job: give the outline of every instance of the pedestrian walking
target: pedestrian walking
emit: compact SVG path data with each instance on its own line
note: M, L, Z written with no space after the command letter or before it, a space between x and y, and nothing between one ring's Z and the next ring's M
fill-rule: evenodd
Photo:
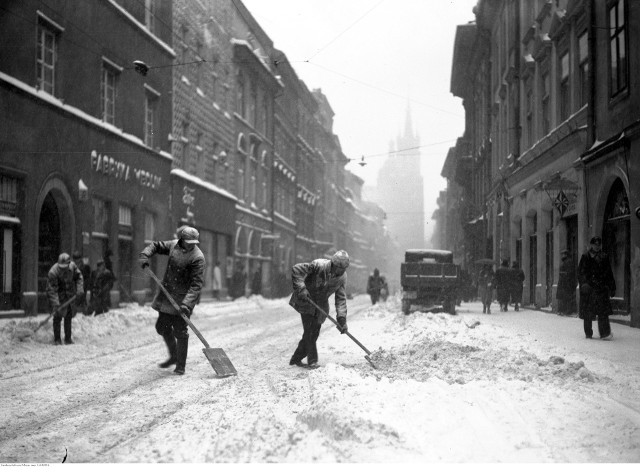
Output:
M61 323L64 318L64 324L65 344L73 344L72 335L72 319L77 311L76 307L84 295L84 289L83 276L79 269L67 253L61 253L57 262L50 269L48 273L47 288L47 294L53 317L54 345L61 345ZM62 309L59 308L60 304L72 299L75 295L77 301L69 305Z
M241 297L245 295L245 284L247 279L246 274L243 269L242 262L238 261L235 266L231 281L231 290L230 294L233 300Z
M168 255L169 257L162 283L166 290L179 305L181 312L190 318L204 282L205 258L198 246L199 242L199 233L194 227L182 226L177 231L177 239L168 241L155 241L148 245L139 255L139 259L142 269L149 267L149 260L154 254ZM175 364L174 373L181 375L185 373L189 337L187 324L178 311L173 306L162 290L158 290L151 307L158 312L158 318L155 326L157 333L163 337L169 352L169 359L159 364L160 368L167 368Z
M213 290L213 297L218 300L220 299L221 285L221 276L220 261L216 260L213 270L213 282L212 286Z
M494 283L497 293L497 298L502 312L507 312L513 283L511 270L509 267L509 261L506 259L501 262L500 267L496 270L494 278Z
M559 276L556 293L557 309L558 314L564 316L570 316L576 313L576 293L575 291L577 282L575 270L575 265L571 258L569 250L563 250L561 253L561 262L559 270Z
M253 274L251 284L251 293L254 295L261 295L262 275L260 266L256 266L256 267Z
M608 255L602 251L602 239L598 235L591 238L588 251L581 256L578 269L578 281L580 285L580 317L583 321L583 325L586 338L592 338L593 334L592 325L592 318L597 317L600 339L609 340L613 337L610 326L609 317L612 313L610 298L615 294L616 286Z
M348 330L347 323L347 313L346 290L347 276L346 271L350 261L347 252L339 249L330 259L317 259L307 263L298 263L292 267L292 278L293 292L289 304L300 313L303 329L303 335L289 362L290 365L305 366L311 369L318 368L317 341L321 327L326 318L324 314L320 313L310 301L312 301L329 314L329 297L335 293L335 308L340 332L344 333ZM302 364L302 360L306 357L307 365Z
M91 304L91 309L95 316L108 312L110 307L110 292L115 282L115 278L112 272L106 268L106 264L104 260L100 259L96 264L96 270L92 272Z
M88 262L83 257L80 251L76 250L72 256L72 260L76 265L79 269L82 274L83 278L83 284L84 290L83 295L80 299L78 303L78 308L84 315L90 314L89 311L90 307L86 300L87 292L91 290L91 268Z
M523 289L523 283L525 279L525 274L517 261L513 261L511 268L511 286L510 299L514 306L514 311L519 311L519 307L522 303Z
M376 267L372 274L368 278L366 291L370 296L371 301L374 306L380 298L381 291L384 284L383 279L380 275L379 271Z
M492 266L488 264L484 264L479 272L477 281L478 287L478 294L483 305L483 314L491 314L490 307L492 300L493 280L494 274Z

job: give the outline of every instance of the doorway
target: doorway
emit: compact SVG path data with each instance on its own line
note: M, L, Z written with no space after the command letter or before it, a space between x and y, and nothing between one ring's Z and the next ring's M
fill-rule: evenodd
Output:
M49 192L44 199L40 213L39 220L38 261L38 290L39 294L46 294L48 272L52 265L57 262L58 257L61 252L61 232L60 213L59 208L53 195ZM38 307L40 311L47 309L47 300L38 300Z
M607 201L605 212L602 238L603 242L603 250L608 254L616 285L616 294L611 300L613 309L622 313L629 313L630 309L630 211L626 190L621 180L617 179L612 186Z
M0 225L0 309L4 310L15 309L19 308L20 304L19 295L19 250L19 235L16 228L11 225Z

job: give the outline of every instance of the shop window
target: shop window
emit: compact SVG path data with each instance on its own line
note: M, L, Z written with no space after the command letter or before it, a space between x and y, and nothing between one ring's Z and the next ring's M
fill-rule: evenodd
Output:
M609 69L610 81L610 92L612 98L627 88L627 73L628 65L626 52L627 48L625 13L625 0L618 0L611 5L609 9L610 53L610 65Z
M93 229L95 233L107 234L109 230L109 204L105 201L101 199L97 198L93 198L92 201L93 206L94 222L94 227Z
M55 23L39 13L37 29L36 60L36 80L38 89L46 92L55 96L56 69L59 41L59 36L63 29Z
M145 243L149 243L153 242L156 237L156 217L153 213L145 212L144 229L144 239Z
M6 214L10 216L16 216L18 197L18 182L16 178L0 175L0 213Z
M132 228L132 211L130 207L122 205L119 205L119 223L118 221L119 226L123 227Z

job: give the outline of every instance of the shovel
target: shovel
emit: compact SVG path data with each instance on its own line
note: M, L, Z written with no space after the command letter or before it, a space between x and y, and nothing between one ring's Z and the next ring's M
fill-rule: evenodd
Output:
M374 369L378 369L373 362L370 357L371 352L353 336L347 331L343 334L345 334L355 342L361 349L365 351L366 355L364 357ZM310 299L308 301L320 312L340 329L342 328L337 321Z
M47 323L49 319L53 316L53 313L50 313L48 317L44 320L34 329L33 333L35 334L43 325ZM68 300L58 307L58 310L61 310L69 305L76 300L75 296Z
M207 358L217 375L223 377L237 375L237 371L222 348L211 348L206 340L193 324L189 318L183 313L176 302L150 268L144 268L158 285L174 308L176 310L205 346L203 352Z

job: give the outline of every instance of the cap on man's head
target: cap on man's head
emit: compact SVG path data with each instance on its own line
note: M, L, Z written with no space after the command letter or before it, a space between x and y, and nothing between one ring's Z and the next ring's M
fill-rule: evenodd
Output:
M58 265L63 268L68 268L70 264L71 260L70 256L66 253L61 253L59 256L58 261Z
M80 251L77 250L73 252L73 259L81 259L82 257L82 253L81 255Z
M105 261L103 259L99 259L96 263L97 268L98 267L104 265L105 265Z
M331 263L337 267L343 268L346 269L349 265L350 260L347 252L343 250L339 250L333 255L331 259Z
M565 249L561 251L561 256L568 256L570 252L569 251L568 249Z
M602 242L602 240L600 236L595 236L591 238L590 243L591 244L601 244Z
M185 243L190 244L199 244L199 232L195 228L187 226L183 226L178 229L178 238Z

